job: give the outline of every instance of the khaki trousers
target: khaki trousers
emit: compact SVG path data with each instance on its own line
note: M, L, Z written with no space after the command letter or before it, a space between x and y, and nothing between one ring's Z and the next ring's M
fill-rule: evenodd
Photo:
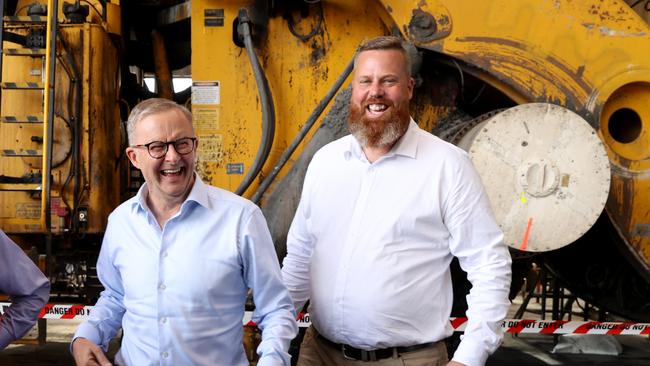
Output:
M395 358L388 358L376 361L358 361L345 359L341 351L336 349L319 338L317 333L313 327L309 327L306 332L302 342L298 359L297 366L444 366L448 363L448 359L445 342L441 341L430 347L406 353L400 354Z

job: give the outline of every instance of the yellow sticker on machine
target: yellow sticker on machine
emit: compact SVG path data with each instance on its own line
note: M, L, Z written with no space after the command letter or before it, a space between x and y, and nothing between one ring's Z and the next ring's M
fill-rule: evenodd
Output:
M211 132L215 131L219 129L219 106L192 106L193 119L193 123L195 130L203 132Z
M19 218L35 219L40 217L41 208L41 204L39 203L20 202L16 204L16 217Z
M203 162L211 162L220 163L223 156L223 149L222 144L223 136L220 134L198 134L199 144L199 148L198 152L199 156L199 160Z

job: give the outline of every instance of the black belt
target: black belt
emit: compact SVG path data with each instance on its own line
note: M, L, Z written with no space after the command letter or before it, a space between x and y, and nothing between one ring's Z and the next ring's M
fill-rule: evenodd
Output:
M317 332L318 338L328 345L342 352L344 359L360 361L375 361L393 357L397 358L398 355L426 348L431 347L439 342L432 342L409 346L392 347L368 351L343 344L336 343L326 338Z

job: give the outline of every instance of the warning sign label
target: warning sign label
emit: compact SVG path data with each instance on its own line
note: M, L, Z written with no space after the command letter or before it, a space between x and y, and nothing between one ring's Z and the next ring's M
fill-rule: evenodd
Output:
M193 81L192 86L192 104L207 105L220 105L220 81Z

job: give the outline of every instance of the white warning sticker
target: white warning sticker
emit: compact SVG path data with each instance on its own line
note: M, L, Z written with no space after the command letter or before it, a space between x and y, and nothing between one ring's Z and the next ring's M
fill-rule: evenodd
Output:
M220 105L220 81L192 81L192 104L205 105Z

